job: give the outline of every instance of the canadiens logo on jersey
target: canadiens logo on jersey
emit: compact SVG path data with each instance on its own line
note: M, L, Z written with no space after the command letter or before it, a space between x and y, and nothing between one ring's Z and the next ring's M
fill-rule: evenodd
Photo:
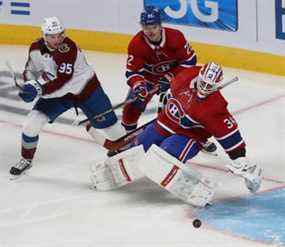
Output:
M159 74L167 72L172 68L174 63L175 63L175 60L170 60L172 61L165 61L158 63L154 65L145 64L145 69L149 72L156 75Z
M178 124L183 128L187 129L192 128L203 128L203 126L199 123L195 121L189 116L186 115L179 101L174 98L172 98L168 100L165 111L168 118L174 122Z
M173 122L178 123L179 123L181 118L185 115L185 113L180 103L175 98L171 98L167 101L166 110L166 114L170 120L171 119Z
M60 45L58 49L59 51L59 52L63 53L67 53L70 49L70 48L67 43L64 43Z

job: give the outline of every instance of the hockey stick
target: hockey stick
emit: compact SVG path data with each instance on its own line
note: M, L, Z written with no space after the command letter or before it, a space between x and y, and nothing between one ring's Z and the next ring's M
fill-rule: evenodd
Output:
M116 105L110 109L106 111L94 116L93 119L100 118L109 113L123 106L123 105L135 102L138 99L136 98L134 99L129 99ZM82 120L77 124L75 120L74 123L71 125L81 125L89 121L89 119L87 118L83 120ZM148 92L150 93L148 94L153 94L157 92L159 89L160 88L156 87Z
M109 150L107 154L108 158L109 157L113 156L124 150L119 150L123 148L132 141L140 134L143 132L143 131L147 126L157 120L155 118L150 121L142 125L136 129L119 138L118 140L114 141L110 144L108 148Z
M11 65L7 60L5 63L7 67L8 68L11 75L14 81L16 87L22 91L23 89L23 88L17 81L16 74Z
M131 99L133 100L127 100L122 102L115 105L110 109L103 112L97 115L96 115L93 117L94 119L99 118L111 112L120 108L124 105L128 103L131 103L135 100ZM72 125L75 126L79 126L89 121L89 119L87 118L80 121L76 120L73 121Z
M145 128L156 120L156 118L155 118L150 121L144 124L138 128L128 133L122 137L115 141L111 143L110 148L107 154L109 157L113 156L119 152L121 152L120 148L121 149L123 148L127 145L133 140L140 134L142 133ZM160 94L158 107L157 112L158 113L160 113L162 110L164 106L163 102L165 98L167 93L165 92L163 92Z
M230 80L223 83L216 88L215 91L222 89L231 84L238 81L239 79L236 75L234 78L230 79Z
M93 117L94 118L99 118L111 112L120 108L125 104L129 102L126 101L124 101L115 105L110 109L104 112ZM71 125L74 126L78 126L83 124L89 121L87 117L86 119L79 121L79 120L77 117L72 123ZM77 115L78 117L78 114Z

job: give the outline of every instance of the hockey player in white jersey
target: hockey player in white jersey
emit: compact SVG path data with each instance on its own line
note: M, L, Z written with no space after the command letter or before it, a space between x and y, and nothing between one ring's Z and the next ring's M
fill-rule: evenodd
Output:
M28 57L23 74L24 79L24 83L19 95L23 101L28 102L36 101L34 107L27 117L27 120L23 127L22 134L22 143L21 158L19 162L10 168L10 174L19 176L22 172L31 167L33 158L36 151L39 139L39 134L43 126L47 123L51 123L60 115L73 107L80 108L88 118L91 124L91 129L101 129L106 136L111 140L115 140L124 134L124 130L120 124L112 108L111 103L101 86L93 69L87 62L85 56L76 43L66 36L64 27L57 17L50 17L45 19L41 29L44 36L31 44Z

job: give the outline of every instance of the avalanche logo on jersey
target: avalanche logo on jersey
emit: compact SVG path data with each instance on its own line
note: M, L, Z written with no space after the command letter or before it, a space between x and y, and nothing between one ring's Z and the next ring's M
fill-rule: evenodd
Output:
M186 129L195 128L203 128L203 126L197 122L193 120L190 116L186 115L180 103L180 102L173 98L170 98L167 103L165 110L165 112L168 118L175 123Z
M67 53L70 49L71 48L67 45L69 44L64 43L60 45L58 49L59 51L59 52L63 53Z

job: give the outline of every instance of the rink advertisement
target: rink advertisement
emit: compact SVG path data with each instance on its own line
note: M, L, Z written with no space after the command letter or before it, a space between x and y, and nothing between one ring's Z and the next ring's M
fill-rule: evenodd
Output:
M276 16L276 37L277 39L281 39L285 40L285 1L283 0L275 0Z
M238 25L237 0L208 1L188 0L176 1L166 0L144 0L144 6L148 6L150 5L155 6L162 10L162 16L164 21L168 23L186 25L199 27L216 29L230 31L237 31Z
M28 45L41 35L40 26L44 17L56 15L61 19L67 29L67 34L77 41L83 49L125 53L131 37L140 30L139 18L144 5L152 4L161 8L164 21L163 25L178 29L183 32L197 53L201 63L214 59L226 66L235 67L281 75L285 75L284 69L285 65L285 27L284 0L263 1L259 0L249 1L227 0L129 0L121 1L117 0L99 1L86 0L79 6L79 2L75 0L51 0L47 1L19 0L12 1L0 0L0 44L23 44ZM63 10L68 6L68 11Z

